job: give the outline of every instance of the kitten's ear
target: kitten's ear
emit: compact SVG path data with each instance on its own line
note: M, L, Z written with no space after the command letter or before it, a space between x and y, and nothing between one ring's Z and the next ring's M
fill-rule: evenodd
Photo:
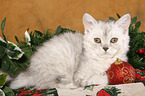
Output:
M85 28L85 33L89 31L94 25L97 21L90 15L87 13L85 13L83 17L83 24Z
M131 21L131 17L129 13L124 15L120 18L120 19L116 21L116 24L120 26L118 27L121 27L125 29L128 29L129 26Z

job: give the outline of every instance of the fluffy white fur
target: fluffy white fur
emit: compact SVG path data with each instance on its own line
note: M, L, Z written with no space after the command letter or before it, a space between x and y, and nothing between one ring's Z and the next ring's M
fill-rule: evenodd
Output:
M89 84L100 84L107 85L108 81L107 79L106 72L105 72L114 61L118 58L123 59L121 60L127 61L127 57L126 54L129 48L129 43L128 28L130 24L131 18L129 14L126 14L116 21L96 21L93 17L86 13L85 13L83 17L83 22L85 29L84 35L77 33L74 34L70 32L62 34L63 35L56 36L52 39L44 43L43 46L39 47L36 52L32 57L30 65L27 71L21 73L14 79L10 85L11 88L15 89L26 86L27 87L31 86L35 86L37 88L43 88L58 87L63 88L82 87ZM113 38L118 38L118 41L116 43L112 43L109 41ZM93 38L100 38L101 42L102 43L96 43ZM103 47L107 47L108 49L109 50L104 51Z

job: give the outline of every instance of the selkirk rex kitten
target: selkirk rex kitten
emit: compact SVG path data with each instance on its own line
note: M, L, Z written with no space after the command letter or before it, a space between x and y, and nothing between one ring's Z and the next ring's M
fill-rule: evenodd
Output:
M90 84L94 84L107 85L108 81L106 73L107 70L114 61L118 58L122 59L123 61L127 61L127 55L126 57L127 52L129 49L129 37L128 33L129 27L131 20L130 14L126 14L116 21L96 21L93 17L86 13L85 13L83 17L83 22L85 30L83 35L79 33L73 33L69 32L56 36L52 39L44 43L43 46L39 47L33 56L32 56L30 65L28 69L26 71L22 72L14 79L10 85L11 89L16 89L21 87L25 87L34 86L37 88L67 88L82 87Z

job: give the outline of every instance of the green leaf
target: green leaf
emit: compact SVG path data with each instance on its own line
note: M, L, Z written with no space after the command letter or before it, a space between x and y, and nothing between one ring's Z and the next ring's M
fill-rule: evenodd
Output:
M44 34L39 31L35 30L33 31L37 33L37 35L42 36Z
M46 35L49 34L49 30L51 29L47 29L46 31Z
M20 54L22 53L18 50L7 50L6 52L10 59L14 59L19 58L19 54Z
M19 41L17 37L18 36L15 36L16 42L17 40L17 45L19 45Z
M7 49L10 50L14 50L15 49L15 45L14 47L12 43L8 43L7 45Z
M33 54L33 53L30 47L21 46L23 47L21 47L22 51L23 51L25 52L24 56L17 61L18 63L19 61L20 65L22 65L24 69L25 70L28 66L30 62L31 57ZM25 69L24 67L25 65Z
M13 77L17 75L18 72L21 72L19 70L19 65L18 67L19 62L18 64L17 62L10 59L9 58L6 54L2 59L1 65L2 71L6 72L7 73L11 76ZM23 71L21 68L20 70Z
M5 96L4 92L0 89L0 96Z
M13 43L8 41L7 43L6 43L2 41L0 41L0 49L1 47L0 51L1 55L0 53L0 59L3 55L4 57L5 52L10 58L10 59L14 59L19 60L17 59L21 58L24 53L25 52L22 52L20 48L16 45Z
M112 17L109 17L109 20L116 20Z
M7 74L0 74L0 87L5 86L3 85L7 82L6 81Z
M106 87L102 90L104 90L112 96L116 96L121 93L120 90L122 90L115 87L111 87L109 86L107 87Z
M75 33L77 31L66 28L62 28L62 32L60 33L69 32Z
M2 46L0 46L0 58L1 58L5 55L6 51L6 50L7 49Z
M29 28L26 30L29 31Z
M2 59L2 65L1 63L2 67L2 71L3 70L3 66L8 66L4 64L9 64L9 69L6 71L4 72L7 72L11 77L15 77L17 75L22 71L26 70L27 69L30 62L30 59L33 53L30 47L26 46L22 46L20 47L22 50L23 51L26 53L18 60L9 59L7 55L5 55Z
M7 96L15 96L15 95L11 88L10 88L6 86L5 86L3 90L3 91L6 95Z
M17 59L21 58L24 53L25 52L22 52L20 48L16 45L13 43L8 41L7 46L6 53L9 57L10 59L14 59L19 60Z
M139 20L135 25L135 28L139 28L141 24Z
M11 58L18 58L18 55L22 53L18 50L15 50L15 46L12 45L14 44L8 43L7 46L7 50L6 51L7 55Z
M117 12L116 14L119 19L121 17Z
M7 42L6 38L4 34L4 28L6 20L6 19L5 17L1 24L1 29L4 40Z
M132 25L136 23L137 19L137 15L136 17L132 18L131 23Z
M10 62L9 58L6 56L8 55L4 56L4 58L2 58L2 60L1 67L4 72L7 72L9 70L10 66L10 64L13 62ZM5 57L6 57L6 58L5 59Z
M83 90L85 90L85 89L93 91L94 86L99 86L97 85L87 85L89 86L85 86Z
M63 28L62 30L61 24L60 27L59 25L55 31L54 35L58 35L62 32Z
M36 51L36 49L37 47L42 45L43 43L44 42L52 38L56 35L57 35L61 34L65 32L69 32L69 31L73 33L74 33L76 32L72 30L67 28L63 28L60 26L58 26L54 33L49 33L49 31L48 33L49 29L45 31L47 32L43 33L39 31L37 31L35 30L33 34L31 31L30 35L30 39L32 40L30 40L32 51Z
M0 42L0 46L6 47L7 45L5 42L1 41Z

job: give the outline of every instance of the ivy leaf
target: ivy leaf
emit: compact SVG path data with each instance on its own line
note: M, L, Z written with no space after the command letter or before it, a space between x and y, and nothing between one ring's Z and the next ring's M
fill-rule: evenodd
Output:
M3 85L7 82L6 81L7 74L0 74L0 87L5 86Z
M0 36L0 42L4 43L6 44L6 43ZM0 43L0 44L1 44L2 43Z
M4 40L0 37L0 58L1 58L5 55L6 51L6 45L7 45Z
M116 20L112 17L109 17L109 20Z
M18 46L13 43L8 41L7 45L7 49L6 52L9 58L12 59L16 59L17 60L23 56L24 52L22 52L22 51Z
M17 59L21 58L24 53L25 52L22 52L20 48L18 46L11 42L10 41L6 42L0 37L0 58L2 58L3 57L5 53L9 56L10 59L14 59L19 60Z
M2 58L1 67L4 72L7 72L9 70L10 66L11 62L12 63L8 57L6 56L8 55L5 56Z
M6 38L4 34L4 28L6 20L6 19L5 17L1 24L1 29L4 40L7 42Z
M6 49L2 46L0 46L0 58L2 58L5 54Z
M18 65L20 63L15 63L17 62L10 59L9 58L6 54L2 59L1 65L2 71L6 72L7 73L11 76L13 77L14 76L18 73L16 72L19 72L19 68L20 69ZM22 68L21 71L23 71Z
M33 53L30 47L28 46L21 46L21 48L25 53L19 60L9 59L9 58L6 54L2 59L2 63L1 64L3 72L4 70L3 66L4 67L8 66L5 64L9 64L9 68L4 72L6 72L12 77L14 77L20 73L22 71L26 70L27 69L30 62L30 59Z
M139 20L135 25L135 28L139 28L141 24Z
M4 42L0 41L0 46L2 46L6 48L7 46L8 45Z
M4 92L6 96L15 96L15 95L11 88L10 88L6 86L5 86L3 90L3 92Z
M4 92L0 89L0 96L5 96Z
M132 18L131 23L132 25L136 23L137 19L137 15L136 17Z

